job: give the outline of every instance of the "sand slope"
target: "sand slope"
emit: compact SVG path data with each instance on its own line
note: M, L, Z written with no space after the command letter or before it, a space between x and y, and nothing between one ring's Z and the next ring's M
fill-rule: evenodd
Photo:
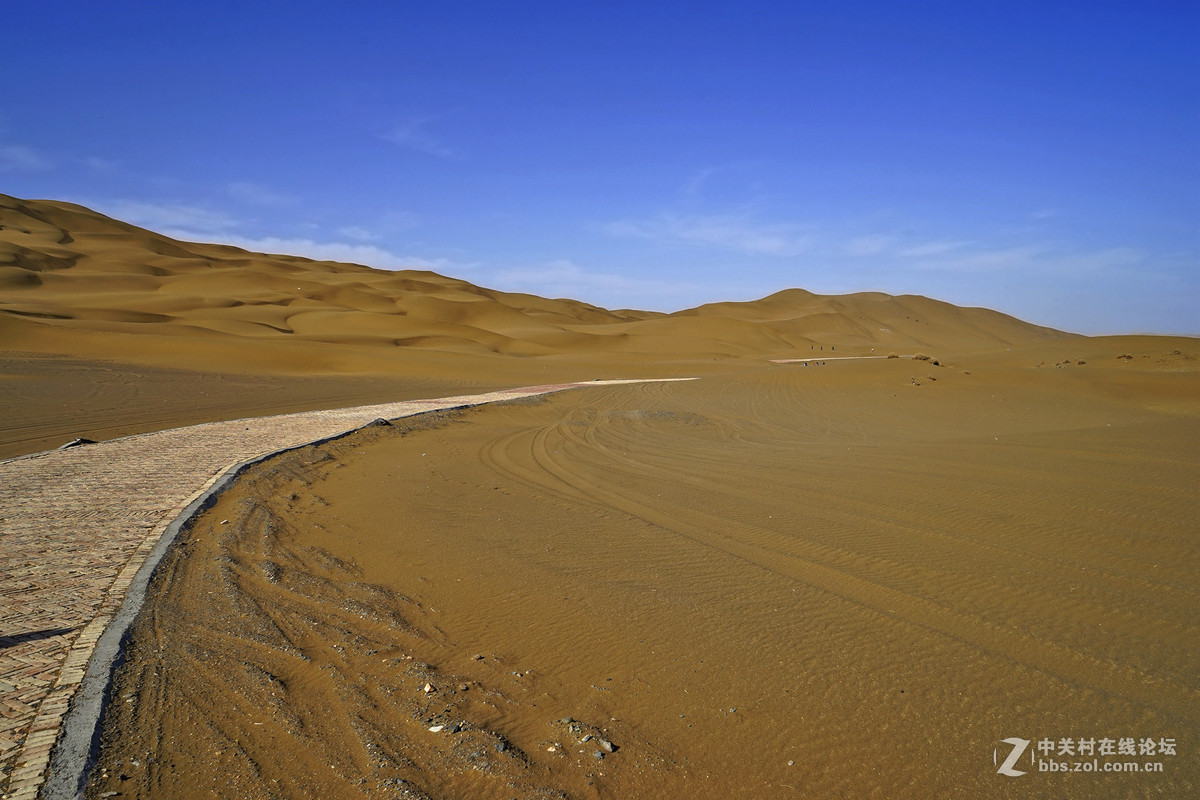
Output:
M783 357L817 345L861 352L949 347L976 349L1063 338L1064 334L981 309L962 309L925 298L863 294L828 298L792 289L755 302L714 304L674 314L607 310L579 302L495 291L429 272L376 270L356 265L250 253L232 247L179 242L67 203L0 197L0 333L7 349L119 359L155 366L190 367L309 374L315 370L385 372L401 367L419 353L533 358L602 351L614 354Z
M965 352L1077 339L988 310L959 308L922 297L869 294L825 298L794 288L754 302L712 304L672 314L598 308L581 302L490 290L428 271L375 271L363 266L247 252L234 247L176 241L69 203L0 196L0 427L0 457L50 448L77 437L96 439L207 420L531 384L596 378L685 376L718 372L763 360L819 354Z
M1101 366L978 361L968 370L897 360L843 362L823 369L769 366L688 382L580 389L547 399L444 416L289 456L260 470L202 519L184 551L175 552L134 635L133 656L116 684L123 698L108 721L103 766L88 795L117 790L138 796L534 798L673 798L1186 797L1200 787L1200 640L1196 514L1200 507L1200 375L1185 356L1164 354L1158 367ZM1174 738L1177 755L1100 760L1164 763L1163 773L997 776L992 752L1011 738ZM620 746L599 759L598 736Z

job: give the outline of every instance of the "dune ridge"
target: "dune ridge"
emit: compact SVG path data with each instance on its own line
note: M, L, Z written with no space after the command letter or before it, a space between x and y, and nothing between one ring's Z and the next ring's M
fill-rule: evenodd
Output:
M555 359L566 353L604 353L621 357L780 357L823 345L862 352L947 347L975 350L1063 339L1069 334L1030 324L991 310L960 307L918 296L893 297L875 292L827 297L792 288L752 302L714 303L674 313L605 309L579 301L492 290L424 270L383 271L359 265L248 252L235 247L177 241L69 203L0 196L0 332L8 349L125 360L151 366L178 366L180 357L210 369L282 373L388 371L423 354Z

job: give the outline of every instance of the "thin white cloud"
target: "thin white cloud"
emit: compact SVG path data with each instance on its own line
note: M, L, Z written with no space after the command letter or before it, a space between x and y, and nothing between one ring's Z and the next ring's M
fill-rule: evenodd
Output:
M227 194L235 200L248 205L274 207L290 205L296 202L296 197L277 192L259 184L247 181L230 182L226 187Z
M744 215L664 215L654 219L639 221L618 221L605 226L604 230L612 236L647 239L666 243L714 247L753 255L794 256L808 250L812 244L812 237L804 233L799 226L779 223L759 223Z
M95 173L105 175L111 175L119 172L119 167L117 163L111 160L93 156L82 159L82 162L87 168Z
M1110 276L1123 271L1136 270L1153 259L1148 254L1133 248L1121 247L1093 250L1072 249L1039 242L1005 245L969 241L948 240L885 248L876 255L886 258L894 270L926 274L936 272L956 274L1006 273L1014 279L1028 280L1032 286L1046 279L1071 276L1087 277Z
M843 248L846 253L856 256L869 256L882 254L889 251L898 239L894 236L888 235L867 235L857 237L847 241Z
M225 235L219 238L218 243L228 244L254 252L300 256L317 260L350 263L390 270L410 269L452 273L474 266L469 264L459 264L448 259L398 255L384 248L371 244L340 242L325 242L304 238L261 237L257 238Z
M380 240L379 234L365 228L358 226L346 226L338 229L337 232L342 235L359 242L370 242Z
M683 197L689 199L694 199L699 197L704 191L704 189L709 180L716 171L716 167L709 167L699 170L687 179L681 188L680 192Z
M897 251L899 255L916 258L942 255L962 250L968 246L968 242L943 240L945 241L934 241L904 246Z
M235 229L238 224L236 219L222 212L186 203L153 203L125 200L89 202L85 204L117 219L160 232L181 238L193 238L211 235Z
M537 266L518 268L501 269L484 278L489 284L506 291L518 291L546 297L565 297L594 303L607 307L647 307L647 300L654 297L658 303L681 307L690 299L700 294L704 288L690 283L677 283L585 269L567 259L560 259Z
M0 145L0 173L21 171L26 172L50 170L54 165L46 156L33 148L21 145Z
M349 225L336 229L339 234L355 241L362 242L375 242L384 239L388 235L420 226L420 218L414 213L402 211L386 212L366 224Z
M385 140L406 148L429 155L445 159L459 158L461 154L458 149L445 143L437 137L429 133L425 129L434 118L424 117L415 119L399 125L383 136Z
M358 264L383 269L415 269L452 273L473 268L475 264L455 262L448 259L397 254L372 242L380 238L367 229L354 226L341 229L337 232L355 241L327 241L306 237L249 236L240 232L243 228L242 222L233 216L204 206L182 203L152 203L129 200L110 200L106 201L87 201L83 203L114 218L153 230L166 236L184 241L231 245L254 252L300 256L309 258Z

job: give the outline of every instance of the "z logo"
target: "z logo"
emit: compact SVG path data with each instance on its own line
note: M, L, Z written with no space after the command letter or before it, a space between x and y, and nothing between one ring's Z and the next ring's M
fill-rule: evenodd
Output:
M1024 775L1024 771L1013 769L1015 765L1030 743L1030 740L1013 737L1001 740L1004 743L1012 745L1012 749L1008 756L998 768L998 773L1007 776L1014 777ZM993 758L995 764L997 760L997 751L994 749Z

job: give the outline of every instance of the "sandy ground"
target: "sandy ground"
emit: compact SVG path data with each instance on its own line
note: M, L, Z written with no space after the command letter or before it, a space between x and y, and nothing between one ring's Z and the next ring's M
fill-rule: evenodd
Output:
M584 389L548 399L450 415L289 456L267 466L208 512L160 577L152 612L139 621L106 728L101 767L88 796L412 797L1187 797L1200 779L1200 652L1196 475L1200 466L1200 375L1185 355L1044 361L1042 351L935 367L909 360L846 362L820 369L773 365L693 382ZM1119 760L1164 763L1162 774L1050 775L1000 776L1008 738L1174 739L1177 754Z
M0 456L209 420L596 378L697 377L698 381L579 389L540 402L488 407L371 431L268 461L218 502L164 561L117 676L88 797L429 797L433 798L654 797L1186 797L1200 784L1200 342L1185 337L1076 337L989 311L873 292L834 298L791 289L754 302L718 303L672 314L606 310L576 302L493 291L428 272L391 272L172 240L68 204L0 197ZM1077 761L1036 747L1060 739L1155 743L1155 754L1099 755L1097 763L1162 764L1162 773L1042 773L1037 760ZM1020 777L997 774L1016 738L1031 741ZM927 358L845 358L924 353Z

